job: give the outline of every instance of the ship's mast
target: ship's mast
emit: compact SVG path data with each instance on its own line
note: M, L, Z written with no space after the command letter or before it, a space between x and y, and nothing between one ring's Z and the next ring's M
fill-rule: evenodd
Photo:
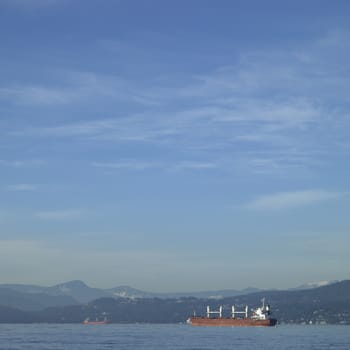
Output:
M221 306L220 306L218 311L211 311L209 306L207 306L207 318L210 318L210 315L213 314L218 314L220 319L221 318L222 318L223 307Z
M246 319L247 317L248 319L248 308L247 304L245 307L245 311L235 311L235 307L233 304L232 309L231 314L232 312L232 318L235 318L235 315L238 314L244 314Z

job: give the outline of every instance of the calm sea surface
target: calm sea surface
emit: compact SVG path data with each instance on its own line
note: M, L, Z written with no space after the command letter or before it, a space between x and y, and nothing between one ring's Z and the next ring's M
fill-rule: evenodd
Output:
M192 350L213 349L217 350L232 349L241 349L245 350L258 349L266 350L277 349L328 349L350 349L350 326L280 326L268 328L257 328L253 327L239 328L194 327L186 325L119 325L115 324L107 325L49 325L45 324L25 325L0 324L0 349L25 350L81 349L85 350L100 349L185 349Z

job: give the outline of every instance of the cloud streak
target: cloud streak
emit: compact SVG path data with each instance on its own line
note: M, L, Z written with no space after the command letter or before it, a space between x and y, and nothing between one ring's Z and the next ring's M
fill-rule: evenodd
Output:
M15 168L24 168L39 167L45 164L46 162L42 160L29 160L31 159L25 160L6 160L0 159L0 166L3 166Z
M49 123L25 124L8 131L8 138L49 138L66 139L73 144L82 140L91 143L125 144L141 147L145 144L162 149L171 149L182 153L190 151L195 158L219 153L229 161L220 164L240 163L252 173L268 174L294 169L311 168L317 165L316 158L325 162L328 155L336 150L339 154L349 154L350 146L346 132L350 126L341 106L348 97L342 93L348 85L348 78L333 68L335 57L323 54L346 34L341 36L333 34L330 38L309 43L308 48L302 48L291 51L254 51L241 53L237 65L218 67L209 72L186 78L173 84L169 78L151 86L144 86L144 82L120 76L108 76L91 72L65 72L58 80L62 85L45 87L41 85L6 87L0 90L2 97L34 105L49 104L68 104L74 106L84 102L88 106L108 106L109 114L96 117L80 117L78 121L64 122L53 120ZM152 163L142 164L118 163L109 168L153 168L162 167L163 160L159 157ZM340 91L337 95L329 94L329 90ZM328 79L329 74L332 78L331 90Z
M63 104L67 103L71 101L71 96L64 91L56 88L52 88L41 86L37 86L34 85L30 86L16 86L8 88L0 88L0 98L10 100L18 104L23 105L44 105Z
M253 200L244 207L254 210L273 211L278 210L282 210L300 207L314 204L342 197L347 194L343 192L336 192L321 190L303 190L305 191L285 192L281 192L273 194L261 196Z
M13 185L8 185L7 188L8 190L13 191L34 191L38 189L38 187L37 185L29 184L17 184Z
M169 171L191 171L189 170L197 171L213 169L219 165L216 163L209 162L189 161L160 162L152 162L132 160L127 161L113 162L94 162L91 164L93 167L112 170L125 170L140 171L156 169L160 170Z
M119 76L97 74L93 72L67 71L51 71L52 78L58 83L54 84L32 84L26 83L0 87L0 99L11 102L14 104L27 106L33 108L43 106L66 105L70 105L88 101L88 102L95 101L107 101L117 103L126 102L144 106L151 106L158 105L160 101L156 101L142 91L135 82L130 81Z

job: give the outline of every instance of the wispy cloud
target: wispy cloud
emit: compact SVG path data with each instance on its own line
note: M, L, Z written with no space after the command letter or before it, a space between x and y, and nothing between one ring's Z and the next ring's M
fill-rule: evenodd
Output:
M110 169L120 170L124 169L135 170L143 170L162 167L162 164L156 162L134 161L122 161L120 162L94 162L93 161L92 166L99 168Z
M270 103L254 100L241 102L228 102L218 105L193 107L185 110L168 112L156 111L96 120L75 122L61 125L32 127L25 129L13 131L12 135L16 136L83 138L91 140L110 142L148 142L179 146L185 148L192 146L208 148L215 148L219 142L223 147L231 146L232 140L247 142L258 142L269 145L284 144L292 137L282 134L285 130L302 128L318 119L320 113L317 108L304 101L287 101L283 103Z
M38 189L38 187L37 185L29 184L17 184L13 185L8 185L7 188L8 190L15 191L33 191Z
M320 160L311 155L301 151L299 152L292 149L288 151L282 149L282 153L278 150L270 153L266 151L259 155L258 152L241 159L241 165L252 170L252 172L258 174L276 174L290 176L292 172L295 176L296 173L306 176L308 168L318 168L326 165Z
M161 148L168 147L182 152L190 150L195 157L220 151L222 156L231 160L222 164L238 163L245 157L246 162L241 162L250 172L271 173L275 170L310 168L317 164L313 160L331 152L348 153L350 148L347 132L350 125L342 106L348 97L345 92L350 82L344 72L334 70L334 57L327 54L334 43L339 43L347 34L330 35L305 47L289 51L254 51L241 53L237 64L220 67L211 71L184 79L173 84L171 79L161 81L159 85L145 86L142 82L119 76L107 76L91 72L63 72L59 86L45 87L41 86L13 87L2 88L0 94L13 100L36 104L84 103L88 106L104 106L107 102L110 110L119 111L113 115L83 118L78 121L66 122L51 120L49 124L25 125L15 127L6 134L10 137L64 138L73 143L81 140L99 143L151 144ZM127 162L109 165L110 168L152 168L162 166L162 160L156 159L154 163L134 164ZM126 109L119 108L122 101L129 105ZM143 105L138 109L133 105Z
M122 101L131 102L135 104L150 106L158 105L159 103L145 93L134 83L119 76L97 74L93 72L65 71L51 72L52 78L57 84L30 84L26 83L0 87L0 98L6 101L10 101L15 104L34 107L42 106L79 103L83 101L112 101L120 103Z
M6 160L0 159L0 166L4 166L16 168L39 167L45 164L45 161L41 160L29 160L31 159L25 160Z
M40 86L30 86L16 86L8 88L0 88L0 98L4 99L8 99L18 104L27 105L47 105L67 103L71 101L71 96L66 92L64 90L60 90L56 88Z
M45 220L58 220L56 221L72 220L80 218L84 212L80 209L65 209L63 210L42 211L35 213L35 217Z
M95 167L100 168L112 170L127 170L140 171L144 170L157 169L167 171L177 171L196 170L201 171L199 170L213 169L217 167L217 163L210 162L188 161L158 162L135 160L127 160L129 161L111 162L93 162L91 165Z
M185 162L181 162L173 164L170 167L171 170L179 171L192 170L206 170L217 168L218 164L217 163L209 162L188 161L183 161Z
M260 210L280 210L303 206L325 201L341 197L347 194L343 192L336 192L321 190L303 190L305 191L286 192L282 192L258 197L250 202L245 207L249 209Z

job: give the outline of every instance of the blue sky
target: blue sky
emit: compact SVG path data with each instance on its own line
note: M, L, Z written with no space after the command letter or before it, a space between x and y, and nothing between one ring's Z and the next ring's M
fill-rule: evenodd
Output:
M0 0L0 270L2 283L34 283L48 285L78 278L97 288L127 285L150 291L181 291L246 287L289 288L306 282L349 278L350 140L350 25L348 19L350 5L348 1L144 1Z

